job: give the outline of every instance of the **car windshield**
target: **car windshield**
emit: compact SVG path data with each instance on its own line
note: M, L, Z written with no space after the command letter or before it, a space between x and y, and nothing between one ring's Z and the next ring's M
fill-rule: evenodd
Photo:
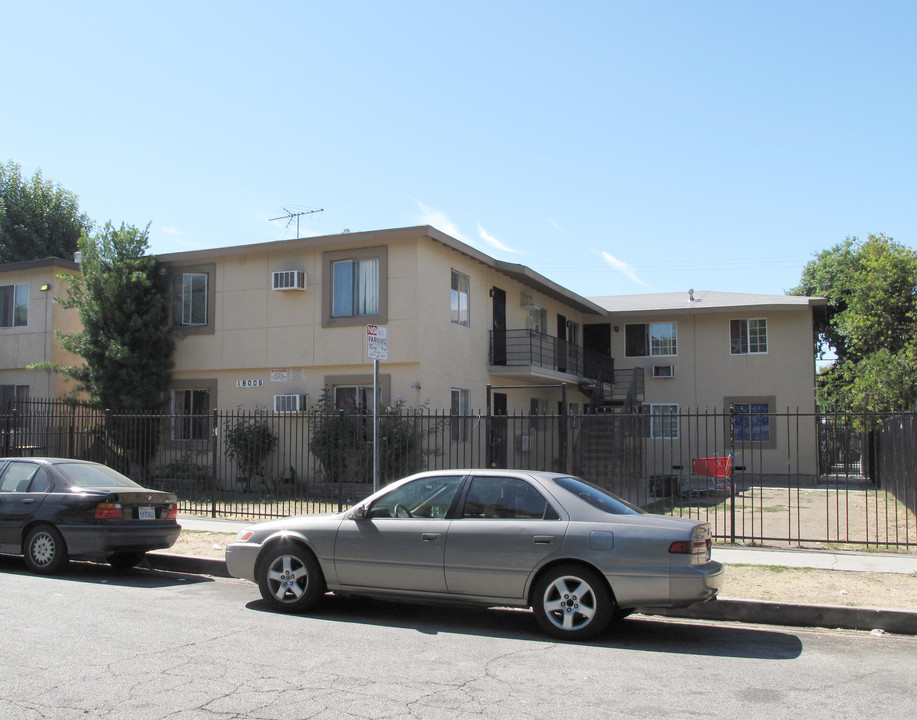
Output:
M556 477L554 482L569 492L596 508L610 514L623 515L645 514L644 510L628 502L608 491L590 482L574 477Z
M82 463L58 463L54 467L68 477L77 486L89 488L126 487L142 487L135 482L106 466Z

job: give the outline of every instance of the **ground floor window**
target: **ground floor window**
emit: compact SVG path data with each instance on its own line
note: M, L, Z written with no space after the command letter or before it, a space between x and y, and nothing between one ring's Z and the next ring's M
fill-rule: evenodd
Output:
M770 416L770 407L768 403L733 403L734 419L734 441L739 442L771 442Z
M649 437L656 439L676 439L679 437L678 408L678 404L650 404L649 429Z
M187 388L172 391L172 439L185 441L192 440L208 440L211 434L211 392L209 388Z
M451 438L452 442L469 442L471 434L470 430L469 405L469 390L453 388L451 391L451 413L452 417L451 426Z

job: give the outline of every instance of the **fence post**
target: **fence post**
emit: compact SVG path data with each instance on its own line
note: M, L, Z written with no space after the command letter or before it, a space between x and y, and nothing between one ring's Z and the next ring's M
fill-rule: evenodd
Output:
M735 427L735 406L731 403L729 418L729 443L730 447L729 451L731 460L729 464L730 468L729 478L730 492L730 542L735 545L736 539L736 497L734 477L735 451L734 429Z
M217 503L216 499L217 481L217 472L218 466L217 461L218 439L218 423L219 417L217 409L213 409L212 414L212 447L211 470L211 517L217 518Z

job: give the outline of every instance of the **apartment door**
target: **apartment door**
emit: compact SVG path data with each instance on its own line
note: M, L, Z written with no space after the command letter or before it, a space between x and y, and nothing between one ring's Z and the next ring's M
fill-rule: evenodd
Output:
M506 295L505 291L496 287L492 287L492 313L493 319L492 342L492 364L496 366L505 366L507 358L506 355Z

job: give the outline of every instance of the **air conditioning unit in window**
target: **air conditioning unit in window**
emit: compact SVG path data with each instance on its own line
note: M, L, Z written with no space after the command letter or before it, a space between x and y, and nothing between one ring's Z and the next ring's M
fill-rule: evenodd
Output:
M272 273L272 289L280 291L306 291L306 272L299 270L290 270L288 271L280 271Z
M285 395L274 395L274 413L302 413L307 411L308 407L308 394L287 394Z
M655 378L670 378L674 377L674 365L653 365L652 370L652 376Z

